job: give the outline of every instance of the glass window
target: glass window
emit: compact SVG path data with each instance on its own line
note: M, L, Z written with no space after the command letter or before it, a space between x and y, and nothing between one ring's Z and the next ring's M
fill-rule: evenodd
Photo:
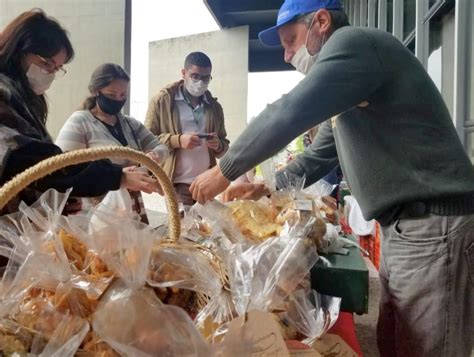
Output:
M403 28L403 36L404 40L414 29L415 31L416 13L416 0L404 0L404 7Z

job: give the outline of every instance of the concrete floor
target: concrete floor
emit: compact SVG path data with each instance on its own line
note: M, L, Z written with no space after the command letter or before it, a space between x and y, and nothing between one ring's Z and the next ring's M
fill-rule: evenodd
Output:
M373 278L369 278L369 303L368 314L354 316L356 333L359 343L363 353L364 357L371 357L378 356L376 341L376 325L378 314L378 305L380 297L380 287L378 278L371 277Z

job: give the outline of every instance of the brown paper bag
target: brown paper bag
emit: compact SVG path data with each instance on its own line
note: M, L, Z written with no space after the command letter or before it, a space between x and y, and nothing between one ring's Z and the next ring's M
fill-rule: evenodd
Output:
M322 357L358 357L358 355L340 336L333 334L325 334L313 344L313 348L320 353Z
M285 357L290 356L278 324L271 314L259 311L251 311L244 316L234 319L229 325L229 329L226 335L223 343L225 346L225 356L236 356L268 357L272 356Z

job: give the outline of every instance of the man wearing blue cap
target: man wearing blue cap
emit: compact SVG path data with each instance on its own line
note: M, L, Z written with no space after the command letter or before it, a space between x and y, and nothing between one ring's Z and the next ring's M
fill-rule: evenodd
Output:
M367 220L376 218L383 227L382 256L380 275L382 290L377 336L380 355L385 356L471 356L474 335L474 169L458 137L448 110L438 90L416 57L390 34L378 30L349 27L340 0L285 0L279 12L276 26L261 32L258 37L266 45L283 45L286 60L306 76L294 89L270 105L251 122L216 167L198 176L190 188L194 199L202 203L223 191L239 176L284 148L291 140L321 122L315 141L284 170L306 178L307 185L319 180L340 162L345 177ZM261 186L249 186L251 190L262 192Z

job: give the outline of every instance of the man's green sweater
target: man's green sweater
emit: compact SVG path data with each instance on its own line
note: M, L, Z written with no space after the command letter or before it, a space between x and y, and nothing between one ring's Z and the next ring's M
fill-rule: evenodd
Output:
M313 144L285 169L299 176L306 175L308 184L315 182L326 174L339 162L353 194L358 201L366 219L377 218L400 204L426 200L450 200L458 203L457 209L450 205L448 211L441 206L432 210L441 214L463 214L474 211L474 200L468 196L474 192L474 169L458 137L450 115L438 90L416 57L391 35L379 30L345 27L334 32L322 49L316 62L306 77L291 91L265 109L243 132L220 162L220 167L225 177L232 180L279 151L298 135L323 122Z

